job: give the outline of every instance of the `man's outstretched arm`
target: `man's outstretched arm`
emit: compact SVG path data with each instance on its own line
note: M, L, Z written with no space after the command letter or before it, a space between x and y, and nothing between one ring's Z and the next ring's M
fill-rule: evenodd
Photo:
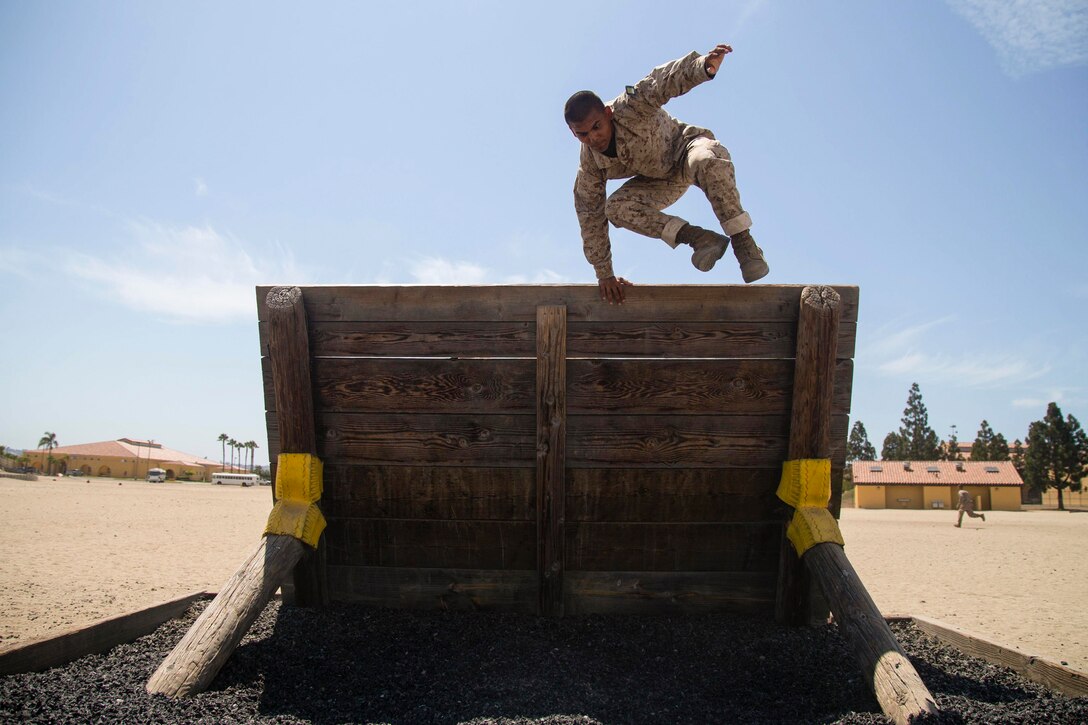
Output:
M646 77L634 86L634 92L628 94L634 102L642 101L657 107L663 106L671 99L684 94L696 86L713 78L717 72L725 55L733 51L730 45L720 44L704 56L694 51L679 59L657 67Z

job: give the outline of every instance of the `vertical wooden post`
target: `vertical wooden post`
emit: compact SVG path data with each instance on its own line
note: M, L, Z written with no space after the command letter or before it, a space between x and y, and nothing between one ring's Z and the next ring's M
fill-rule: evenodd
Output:
M567 311L565 306L538 306L537 311L537 369L536 380L537 448L536 483L539 595L540 613L547 616L563 616L564 527L565 519L566 342Z
M781 621L797 622L807 617L806 574L819 585L867 683L873 691L884 712L896 722L906 724L921 716L938 713L936 703L900 646L838 543L819 543L809 548L799 560L791 545L784 539L776 613ZM802 292L798 326L795 380L788 455L789 460L831 458L830 426L840 302L838 294L830 287L806 287Z
M841 316L839 294L831 287L805 287L801 294L797 334L797 344L787 460L831 457L830 425L839 320ZM810 587L806 570L785 535L784 526L780 551L779 580L776 601L776 619L780 622L795 625L808 624Z
M310 368L309 338L302 293L298 287L276 287L269 291L265 301L269 316L269 355L280 436L280 452L317 454L316 434ZM316 551L308 551L294 570L293 605L314 607L327 606L329 600L325 568L326 546L323 534Z

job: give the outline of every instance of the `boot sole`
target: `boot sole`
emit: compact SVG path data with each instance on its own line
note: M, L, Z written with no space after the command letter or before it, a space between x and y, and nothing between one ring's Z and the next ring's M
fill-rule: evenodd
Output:
M750 265L748 269L742 269L742 276L745 283L751 283L763 278L769 274L769 267L765 262L761 265L757 266L752 266Z
M691 260L694 267L700 271L707 272L711 270L724 254L728 245L724 245L719 249L712 249L697 251L693 253Z

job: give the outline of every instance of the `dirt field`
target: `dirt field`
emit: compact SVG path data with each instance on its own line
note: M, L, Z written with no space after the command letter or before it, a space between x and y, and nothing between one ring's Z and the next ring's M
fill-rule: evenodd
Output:
M0 477L5 522L0 534L0 647L44 636L199 590L218 590L256 545L272 504L268 487L244 488L191 484L41 477L36 483ZM954 511L871 511L844 509L841 523L849 558L884 614L923 614L1031 654L1066 663L1088 673L1088 627L1080 611L1088 591L1088 559L1082 555L1088 536L1088 514L1049 511L987 512L987 521L968 520L962 529L954 528Z

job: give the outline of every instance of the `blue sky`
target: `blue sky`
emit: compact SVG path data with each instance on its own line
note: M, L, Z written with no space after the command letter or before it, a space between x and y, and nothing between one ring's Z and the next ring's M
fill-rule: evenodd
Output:
M920 384L933 428L945 438L954 424L961 440L972 440L983 418L1012 441L1054 401L1088 424L1084 310L1088 300L1088 7L1085 0L876 2L691 2L675 13L659 2L280 3L10 2L0 4L0 362L0 445L33 448L44 430L54 431L62 445L133 436L218 460L220 432L266 447L253 287L265 283L592 283L595 275L583 256L571 192L579 147L561 119L568 94L589 87L608 99L661 63L724 41L734 47L717 78L666 106L674 116L712 129L734 155L740 191L772 270L768 283L853 283L862 289L852 417L864 422L876 447L898 425L912 381ZM738 283L739 272L727 263L704 275L659 241L612 230L616 272L637 283ZM672 211L704 227L715 221L704 197L693 189Z

